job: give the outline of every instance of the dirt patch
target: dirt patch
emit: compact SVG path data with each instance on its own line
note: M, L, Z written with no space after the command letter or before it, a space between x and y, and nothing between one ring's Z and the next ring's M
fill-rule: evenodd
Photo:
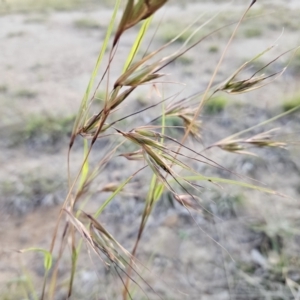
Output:
M0 292L4 299L21 299L21 286L29 286L27 272L38 291L43 279L43 255L30 253L20 254L14 250L32 247L49 248L57 216L67 191L67 151L72 125L98 54L112 10L106 6L97 9L25 14L7 14L0 17L0 41L1 45L0 68L0 103L1 107L0 152L1 171L0 176L1 211L0 232L1 255L0 266ZM276 127L280 128L275 137L288 143L288 149L253 150L253 155L238 155L213 148L205 152L208 157L243 176L254 178L268 187L279 191L283 196L270 195L224 184L204 184L201 200L202 214L191 214L167 193L157 205L149 221L138 252L139 269L144 281L135 274L135 278L151 299L294 299L300 280L298 210L300 161L298 136L300 115L296 112L263 127L266 131ZM295 55L295 62L275 83L248 94L234 97L225 96L214 100L203 112L201 118L203 126L201 149L225 137L255 125L284 111L283 102L297 93L297 82L300 74ZM232 44L216 79L218 83L230 76L234 70L275 42L280 35L279 46L245 70L245 76L252 74L279 54L297 45L299 26L293 19L300 8L298 1L259 4L252 13L253 19L244 23ZM227 27L206 40L166 69L168 82L186 82L187 89L178 84L166 84L164 90L165 95L180 92L180 98L205 89L233 27ZM146 170L104 210L100 219L121 244L131 251L136 238L151 173ZM233 8L205 1L186 5L174 4L159 13L153 23L157 25L163 15L169 26L162 25L150 47L154 49L176 35L179 27L187 26L191 20L202 13L206 13L191 30L195 29L222 8L223 12L199 32L198 37L232 20L237 20L245 5L241 1ZM79 262L73 299L119 299L122 282L113 266L105 267L85 247ZM87 209L91 214L111 195L102 188L112 183L120 184L140 167L139 163L133 162L128 165L124 157L117 157L118 152L115 159L107 165L95 186L98 193L92 196ZM157 101L154 87L145 87L133 95L114 115L116 119ZM111 81L115 80L123 66L137 31L133 28L120 43L118 55L111 69ZM59 270L59 299L65 297L71 262L66 254ZM160 114L158 107L141 114L132 122L123 121L122 130L129 130L137 124L144 124ZM116 141L108 138L95 144L96 154L90 158L92 165L100 161ZM237 179L233 174L195 162L196 169L207 176L222 176L228 179ZM71 158L71 175L76 174L82 160L82 140L77 140ZM267 75L280 70L289 62L289 55L280 59L266 70ZM134 299L146 299L143 290L136 288ZM100 107L105 95L99 91L96 109ZM177 50L182 44L176 43L168 48L170 52ZM133 151L130 145L124 144L121 152ZM145 51L148 46L147 40L141 47ZM259 134L262 130L254 129L251 134ZM171 134L182 134L181 128ZM283 25L286 29L281 37ZM182 18L183 12L188 18Z

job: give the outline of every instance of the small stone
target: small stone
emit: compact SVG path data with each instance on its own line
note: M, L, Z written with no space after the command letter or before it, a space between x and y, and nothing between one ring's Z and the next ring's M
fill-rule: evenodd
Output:
M53 206L57 203L56 202L54 194L47 194L41 201L42 206L49 207Z
M256 249L252 249L251 251L251 255L252 261L260 266L265 269L269 266L268 265L266 258Z

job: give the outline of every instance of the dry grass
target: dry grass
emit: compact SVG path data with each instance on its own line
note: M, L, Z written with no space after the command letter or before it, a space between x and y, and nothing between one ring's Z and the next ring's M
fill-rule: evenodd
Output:
M168 31L168 36L164 45L138 59L141 44L151 22L151 17L166 4L166 0L145 2L128 1L117 27L115 17L119 8L119 2L117 1L103 45L74 123L69 146L69 163L72 167L72 150L75 142L84 141L84 157L77 174L69 174L69 187L67 195L59 213L50 248L43 249L45 270L44 284L39 291L42 299L55 299L60 291L62 279L59 275L59 269L68 248L69 252L70 273L64 291L67 297L72 297L81 254L87 248L96 261L105 268L113 270L122 286L118 293L124 300L145 297L150 293L161 300L163 295L153 289L143 276L147 269L137 258L137 253L152 213L164 194L168 194L174 203L184 209L196 228L203 232L196 215L205 212L215 226L219 217L226 214L236 214L237 208L245 200L239 195L229 198L222 194L223 200L215 203L217 210L204 207L202 199L202 190L220 187L220 193L224 193L221 184L246 188L272 195L281 195L277 192L218 163L204 152L210 149L225 150L235 154L252 154L249 148L281 148L286 146L286 142L278 141L273 137L274 130L264 130L259 128L272 121L266 121L253 127L261 129L259 133L252 133L250 128L236 133L205 148L201 144L203 138L201 132L203 124L200 113L216 114L226 109L227 99L220 93L241 94L256 90L280 76L286 69L267 75L263 73L264 69L276 59L265 65L259 70L243 79L238 78L249 64L262 56L268 49L244 64L217 86L214 82L217 74L234 36L245 16L255 2L250 5L237 23L204 92L200 91L189 97L181 98L176 94L166 97L155 82L163 82L165 77L164 68L177 60L183 62L184 54L201 43L207 36L188 41L188 30L176 33ZM104 223L100 221L103 213L133 179L137 179L144 170L150 171L151 177L145 185L149 187L143 199L143 208L136 231L136 237L132 250L125 249ZM99 189L98 179L105 174L105 167L119 157L127 158L128 166L135 162L136 171L119 183L106 185ZM123 68L116 80L110 77L110 69L118 52L118 44L123 42L129 29L139 25L140 30L128 56L123 58ZM155 92L155 102L132 113L125 105L134 101L134 91L146 85L152 85ZM54 134L66 130L70 120L66 123L61 119L51 119L46 125L40 120L33 120L27 130L29 138L40 131L54 130ZM146 123L128 128L124 128L124 119L130 124L135 124L136 117L159 107L161 112ZM98 151L95 145L104 139L110 139L111 146L98 161L95 165L90 163L90 157ZM90 197L106 191L111 194L91 213L87 213ZM168 119L174 125L180 124L181 136L171 136L167 131ZM231 259L231 255L216 239L207 234L208 240L220 247L223 258ZM278 252L279 244L278 239L269 233L269 228L259 227L255 230L266 233ZM177 52L165 54L170 45L179 41L182 45ZM218 172L223 175L215 177L200 173L202 166L211 172ZM35 97L29 92L22 91L17 97ZM122 146L126 142L134 151L124 152ZM101 66L104 71L100 81L95 81ZM108 63L104 66L102 59L108 51ZM81 21L79 27L90 28L94 27ZM122 117L115 117L115 111L122 111ZM286 114L299 107L294 105ZM98 97L100 101L96 105L92 104ZM113 27L117 28L113 37Z
M67 1L51 0L38 1L30 0L9 0L3 2L0 8L0 14L15 13L17 12L22 13L29 13L33 11L46 12L44 11L59 10L61 11L66 10L73 10L77 8L83 7L85 5L96 3L92 0L91 1L73 0L65 0Z

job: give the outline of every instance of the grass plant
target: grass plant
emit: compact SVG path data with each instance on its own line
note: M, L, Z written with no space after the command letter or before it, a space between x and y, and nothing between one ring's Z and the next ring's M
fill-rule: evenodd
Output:
M10 131L11 138L10 139L10 146L15 146L24 143L37 146L38 144L46 146L47 145L51 147L64 138L70 135L72 131L72 125L74 121L75 117L73 116L69 116L65 117L61 116L45 116L38 114L33 114L25 120L25 126L20 124L17 126L15 126L10 130L8 125L7 131Z
M217 45L211 45L208 49L209 52L211 53L215 53L219 52L219 46Z
M295 54L293 58L292 59L291 71L295 74L298 75L300 74L300 50L298 50Z
M36 95L38 95L36 91L29 89L25 88L21 88L23 89L20 89L15 92L15 96L21 98L34 98L38 96Z
M4 1L0 7L0 14L14 13L18 12L19 13L30 13L34 11L41 12L56 10L60 11L71 10L77 9L89 4L96 3L92 0L88 1L76 0L68 0L64 1L54 0L45 0L41 1L27 0L10 0L8 1Z
M186 56L183 56L179 57L177 61L179 64L188 66L193 64L193 58Z
M95 20L88 18L82 18L75 21L74 20L74 24L77 28L82 29L97 29L101 28L101 26L99 22Z
M4 93L3 94L7 92L8 90L8 86L4 84L3 84L1 85L0 86L0 93Z
M227 100L221 95L227 93L232 95L246 93L260 88L281 75L286 69L264 76L263 70L277 58L265 65L258 71L240 81L238 77L251 62L261 57L269 48L235 70L220 83L215 83L216 76L232 41L245 17L256 1L251 2L238 22L232 24L232 32L227 44L222 52L206 89L181 99L177 93L165 96L163 90L158 87L157 82L164 84L165 73L164 68L181 57L192 48L200 46L202 41L216 32L211 32L207 36L195 37L189 42L190 34L186 35L187 30L168 31L168 37L164 36L165 45L138 56L143 42L155 13L167 4L167 0L145 1L128 0L118 23L116 16L120 9L120 1L117 0L104 41L74 123L69 145L69 178L68 193L59 213L49 249L42 249L45 253L45 272L44 283L40 291L40 299L56 299L60 285L59 268L66 250L70 250L70 271L65 298L72 298L81 254L87 247L99 263L114 271L122 286L119 292L123 300L148 298L148 292L158 299L164 299L162 295L145 280L142 274L148 270L137 258L138 250L151 215L165 193L169 193L176 204L184 208L194 224L203 233L195 215L203 210L201 199L202 190L221 185L236 186L273 195L281 194L218 163L207 154L211 149L228 151L238 154L250 154L249 148L279 148L287 145L272 138L273 130L263 130L263 125L268 124L272 119L255 126L261 132L253 133L251 128L236 133L205 148L201 146L202 111L214 114L226 109ZM108 226L101 221L101 216L127 186L142 173L149 171L152 177L145 184L148 188L147 194L143 196L143 208L132 249L126 249L110 231ZM116 185L111 185L109 190L110 194L93 212L88 211L89 200L92 195L97 196L97 191L93 190L93 185L104 172L107 165L118 157L123 157L129 165L134 162L138 168ZM127 57L122 57L123 61L119 76L113 79L110 75L110 69L118 53L118 45L126 39L127 30L134 27L140 28L137 36ZM134 91L146 85L152 85L156 93L155 101L139 110L131 112L129 108L130 101L134 101ZM74 143L80 140L84 143L84 158L76 175L71 174L72 153ZM90 164L90 156L97 152L96 143L110 137L111 149L105 152L96 165ZM137 117L144 113L148 113L160 107L160 112L146 123L131 127L122 126L122 121L127 120L129 124L134 124ZM216 170L228 176L212 176L200 173L198 166L204 166L210 170ZM234 211L236 204L243 201L238 197L227 201L224 210ZM37 120L28 129L30 135L45 126ZM231 258L230 253L212 237L206 234L207 238L218 245L226 257ZM179 125L181 129L181 137L171 135L168 128ZM165 54L171 44L181 43L177 51ZM129 152L123 152L123 143L128 143L136 150ZM91 105L96 98L101 98L100 108ZM100 67L103 71L100 81L96 80ZM56 121L48 123L50 129L60 123ZM299 108L298 104L284 113L287 114ZM104 54L108 53L107 65L103 62ZM122 117L114 117L117 110L122 112ZM58 130L65 130L65 124L60 124Z
M16 38L21 37L26 35L26 32L22 31L18 31L16 32L12 32L8 33L6 37L9 38Z
M178 34L180 31L180 25L178 25L178 23L174 21L172 21L168 23L163 27L161 28L160 33L159 32L162 42L166 43L178 36ZM181 44L179 43L184 43L193 33L193 31L194 30L190 29L180 36L181 37L176 38L175 42Z
M49 201L50 203L46 203L46 205L51 205L51 202L55 203L56 199L56 194L64 188L61 185L61 178L58 176L51 176L47 175L47 177L42 176L29 172L28 173L22 174L18 180L12 180L8 179L0 183L0 190L3 198L8 204L10 208L9 209L11 213L24 213L34 209L42 205L44 201ZM22 182L22 185L18 184L18 181Z
M244 30L244 36L247 38L252 38L261 36L263 33L263 32L261 28L257 28L253 27L254 28L248 28Z
M300 94L299 94L292 97L291 98L284 101L282 107L284 112L285 112L298 107L300 104Z
M24 20L24 24L43 24L47 22L48 15L46 14L38 14L40 15L30 16Z
M222 95L219 95L219 96L211 98L207 103L205 107L205 112L209 114L213 114L222 112L225 108L228 103L228 99Z

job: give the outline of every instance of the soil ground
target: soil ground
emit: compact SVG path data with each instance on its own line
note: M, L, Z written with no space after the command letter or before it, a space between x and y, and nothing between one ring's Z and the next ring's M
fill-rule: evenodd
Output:
M17 250L35 247L48 249L59 212L67 191L67 149L72 125L101 46L112 11L108 3L101 5L70 7L66 10L60 11L47 7L37 10L30 6L24 11L6 11L0 17L0 166L0 299L26 299L25 290L31 285L29 277L37 292L43 281L43 255L32 253L19 254ZM205 185L201 196L203 212L190 214L185 208L171 201L169 193L165 194L150 217L138 251L138 269L143 278L132 292L134 299L215 299L300 299L299 215L300 171L299 140L300 125L299 112L296 112L252 131L253 135L277 127L276 138L288 144L285 149L253 149L256 156L235 154L216 149L206 150L205 155L240 175L253 178L279 194L273 195L230 185ZM233 96L225 95L226 105L204 110L201 118L203 126L201 143L194 145L200 149L230 135L282 113L288 100L299 98L300 56L296 54L290 64L291 52L277 60L266 71L267 75L277 72L289 64L287 71L272 83L254 92ZM228 52L216 78L217 83L227 78L240 66L271 45L278 45L244 71L246 78L281 53L300 45L299 1L262 1L253 8L247 21L241 26ZM185 55L167 67L165 80L171 83L157 88L166 96L179 92L181 98L205 89L233 28L228 27L205 40ZM159 11L152 25L161 23L154 39L150 46L152 50L168 41L193 20L203 14L194 27L199 26L216 13L221 12L195 36L200 37L214 29L238 19L246 7L242 0L233 5L222 1L193 1L189 5L170 1L167 7ZM101 221L124 247L131 251L135 241L151 174L149 169L135 179L107 208L100 217ZM122 282L113 266L108 268L84 247L71 299L121 299ZM139 163L128 163L124 158L116 157L100 176L97 190L109 183L120 183L138 169ZM135 93L115 114L120 117L158 101L156 90L150 85ZM130 29L121 40L117 56L111 69L111 82L116 79L137 33L137 29ZM66 254L60 267L57 299L65 299L70 267L70 257ZM122 123L122 130L130 129L138 124L143 124L160 114L159 107L140 115L134 121ZM78 140L71 155L71 172L74 177L82 160L82 143ZM232 174L197 163L197 171L208 176L221 176L228 179L237 179ZM90 163L99 161L115 141L107 139L96 144L96 152ZM92 214L110 194L102 191L92 197L86 208ZM167 48L166 54L174 52L183 44L179 41ZM146 50L154 29L150 29L148 37L141 49ZM99 98L105 90L100 87ZM124 147L124 152L132 150ZM175 83L184 82L185 86Z

